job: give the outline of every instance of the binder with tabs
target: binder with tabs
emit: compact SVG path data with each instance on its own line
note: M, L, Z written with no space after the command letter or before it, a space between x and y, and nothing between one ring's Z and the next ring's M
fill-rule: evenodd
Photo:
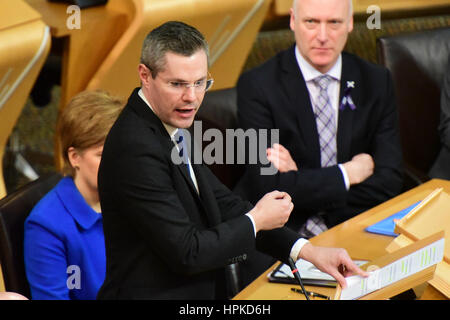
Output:
M443 260L444 254L445 234L443 230L428 237L373 261L361 267L367 271L371 271L369 277L365 278L360 276L351 276L346 278L347 284L347 289L342 289L338 284L335 297L336 300L366 299L386 299L419 285L433 278L437 264Z

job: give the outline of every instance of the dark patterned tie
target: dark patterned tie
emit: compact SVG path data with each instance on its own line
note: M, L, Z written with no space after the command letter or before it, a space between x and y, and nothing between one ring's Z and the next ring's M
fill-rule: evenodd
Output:
M185 165L187 171L197 191L198 194L199 192L197 182L194 171L190 169L190 164L188 152L188 147L183 135L183 131L182 129L178 129L173 138L174 142L176 143L178 147L179 155L181 157L182 161L182 165Z
M327 89L332 79L329 75L322 75L312 80L319 89L319 93L315 102L315 106L314 110L319 137L321 152L321 167L328 167L337 164L336 155L336 127L334 111L331 105L330 97L327 92Z
M178 129L174 136L175 143L178 145L179 155L182 159L184 165L185 164L187 167L189 173L189 169L188 165L189 161L188 155L188 151L186 143L184 139L183 133L181 129Z

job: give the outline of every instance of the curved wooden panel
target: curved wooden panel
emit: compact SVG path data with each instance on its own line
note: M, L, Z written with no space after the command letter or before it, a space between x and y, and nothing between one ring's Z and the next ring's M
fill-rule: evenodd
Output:
M40 14L34 10L28 5L24 2L20 0L19 1L9 0L3 0L0 4L0 30L8 28L39 19L41 18Z
M5 3L0 4L0 16L4 15L18 18L17 22L10 19L11 26L2 25L0 32L0 168L2 168L2 161L7 141L22 110L42 66L49 51L51 39L49 29L39 18L39 17L29 6L26 13L32 12L28 19L24 19L23 12L18 12L24 3L20 0L14 0L15 6L3 6ZM0 198L6 195L6 191L3 176L3 171L0 169Z

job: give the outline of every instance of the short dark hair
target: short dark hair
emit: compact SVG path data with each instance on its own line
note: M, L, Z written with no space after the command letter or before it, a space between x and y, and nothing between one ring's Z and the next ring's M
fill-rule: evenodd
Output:
M208 45L203 35L195 28L182 22L176 21L169 21L154 29L147 35L143 43L141 54L140 63L146 65L150 70L153 78L155 78L158 73L164 69L166 63L165 58L165 53L170 52L185 56L191 56L199 50L204 50L207 56L209 63L209 52Z

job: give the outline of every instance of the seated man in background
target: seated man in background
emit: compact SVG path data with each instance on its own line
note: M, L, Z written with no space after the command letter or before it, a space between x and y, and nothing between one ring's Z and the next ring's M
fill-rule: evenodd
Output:
M296 44L272 58L265 63L241 76L237 84L239 122L242 129L279 129L279 145L270 143L267 152L268 160L280 171L273 175L260 175L261 164L246 165L246 172L234 190L253 202L269 190L276 189L287 192L291 195L294 208L287 225L304 237L309 238L397 195L402 189L402 159L399 138L397 113L392 80L388 70L342 51L353 26L352 0L295 0L290 11L290 28L294 31ZM259 263L257 274L265 269L270 262L267 258L267 263Z
M446 68L447 71L445 75L443 84L441 90L441 102L440 123L439 128L441 143L441 149L437 158L430 171L429 176L432 178L437 178L450 180L450 56Z
M123 102L105 92L95 91L93 92L82 92L74 97L60 115L57 126L57 136L60 140L64 164L62 171L66 175L35 207L25 221L24 249L25 269L30 288L32 299L73 300L81 300L95 299L98 291L105 277L105 253L102 218L97 187L97 174L105 137L124 106Z
M304 258L334 277L345 286L345 280L338 268L343 265L351 272L364 274L351 260L345 250L313 246L290 229L283 227L292 209L291 197L284 192L273 191L263 196L254 206L235 195L222 184L206 166L191 161L185 137L185 129L190 127L207 90L213 82L208 77L208 46L202 34L194 28L181 22L170 21L152 30L144 41L138 68L141 86L133 91L124 110L112 128L106 140L98 175L99 193L103 216L106 251L106 278L98 294L98 299L204 299L225 298L225 292L220 287L224 267L230 263L245 260L247 252L256 248L281 260Z

